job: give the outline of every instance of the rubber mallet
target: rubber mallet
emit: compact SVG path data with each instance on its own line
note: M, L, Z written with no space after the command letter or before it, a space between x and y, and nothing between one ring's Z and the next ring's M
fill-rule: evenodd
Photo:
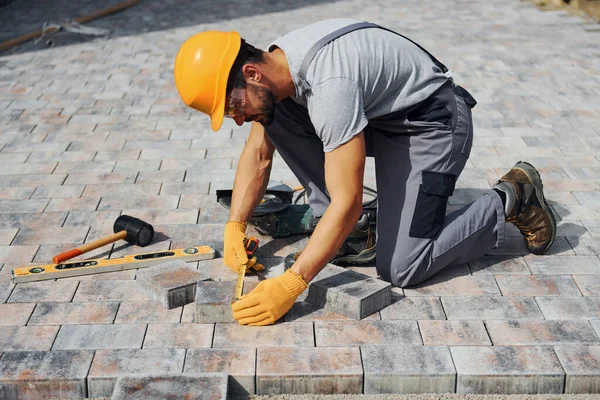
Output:
M154 232L153 226L133 216L121 215L115 221L113 228L114 234L65 252L53 257L53 263L58 264L77 256L111 243L115 242L119 240L124 240L131 244L143 247L151 243L153 238Z

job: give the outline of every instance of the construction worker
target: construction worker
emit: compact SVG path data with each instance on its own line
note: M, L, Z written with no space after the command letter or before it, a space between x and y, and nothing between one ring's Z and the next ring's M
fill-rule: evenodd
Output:
M473 203L446 216L447 201L470 154L473 137L471 109L477 103L466 90L455 84L447 68L420 46L405 37L374 24L348 19L334 19L311 24L276 39L265 52L249 44L236 32L207 31L192 36L180 48L173 68L177 88L186 105L209 115L213 131L219 130L224 117L232 117L237 124L253 123L236 172L229 220L224 229L224 262L236 272L243 263L261 270L256 258L248 259L243 245L247 223L265 193L275 150L279 153L307 191L309 203L319 221L304 251L287 257L291 266L283 275L262 281L254 290L232 305L234 318L242 325L271 325L289 310L299 295L328 262L342 259L351 265L375 261L379 277L399 287L418 284L444 268L468 262L503 244L505 221L514 223L520 230L531 253L542 254L554 243L556 223L544 197L540 175L529 163L518 162L496 185ZM376 236L361 217L364 167L367 155L375 158L378 204Z

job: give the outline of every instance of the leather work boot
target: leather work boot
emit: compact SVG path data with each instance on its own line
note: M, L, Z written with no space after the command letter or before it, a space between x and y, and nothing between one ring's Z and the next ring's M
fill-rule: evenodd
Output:
M526 162L519 161L508 173L503 176L493 188L506 194L505 212L506 220L518 227L530 252L539 255L544 253L550 248L554 241L556 232L556 224L555 219L544 197L542 181L538 172L532 165Z
M357 223L355 227L348 236L339 250L330 262L337 265L358 265L374 263L376 254L376 239L374 230L370 225L368 215L363 214ZM302 252L298 252L289 254L284 260L285 267L290 268Z

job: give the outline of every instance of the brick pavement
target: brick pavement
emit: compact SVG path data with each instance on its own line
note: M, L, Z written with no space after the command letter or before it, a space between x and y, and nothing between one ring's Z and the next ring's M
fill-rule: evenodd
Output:
M199 2L146 0L136 7L89 24L113 30L110 38L87 41L69 34L57 35L53 49L30 43L0 56L0 283L0 396L56 397L109 395L119 374L228 373L230 393L329 392L600 393L600 100L600 37L587 20L561 11L543 12L519 0L447 1L443 7L432 1L366 0L253 2L234 1L226 7ZM204 29L238 29L250 42L265 47L272 38L318 19L340 16L370 20L397 30L418 41L454 70L456 80L476 96L474 149L449 205L453 210L474 200L519 159L538 166L559 224L557 242L548 256L529 256L516 230L509 226L506 245L481 259L445 272L418 287L392 290L392 305L360 321L300 301L276 327L251 328L229 323L194 324L194 303L167 311L137 291L135 270L37 283L11 284L11 268L49 262L53 255L111 232L112 221L123 212L151 221L160 235L152 250L207 244L222 250L222 229L228 213L215 202L215 189L231 180L248 131L227 121L219 134L210 132L207 118L183 106L173 86L172 65L179 44L190 35ZM77 16L97 9L94 2L53 1L30 10L26 0L0 11L0 38L6 39L40 27L44 17ZM258 255L273 264L307 244L305 238L263 239ZM236 276L217 259L193 264L201 273L220 281L234 281ZM276 158L271 178L296 186L297 182L280 158ZM92 255L118 257L140 250L117 243ZM374 267L356 267L352 270L376 277ZM369 160L365 181L373 183L374 167Z

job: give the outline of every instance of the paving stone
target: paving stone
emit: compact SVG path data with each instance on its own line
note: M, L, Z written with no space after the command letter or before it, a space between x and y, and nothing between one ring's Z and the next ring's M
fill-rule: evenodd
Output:
M537 297L536 301L545 319L596 319L600 318L600 297Z
M422 393L454 393L455 387L456 373L448 347L396 346L362 346L361 350L364 372L364 394L403 393L411 394Z
M590 325L587 321L574 320L556 321L528 321L511 320L507 321L485 321L494 346L534 345L560 345L577 344L581 345L598 344L599 340Z
M418 322L423 341L426 346L443 346L466 345L492 345L483 322L479 321L445 321L423 320Z
M36 304L0 304L0 326L22 326L26 324L31 316Z
M211 347L213 338L214 324L180 324L149 324L144 341L143 348L188 348Z
M83 302L79 303L38 303L27 325L57 325L80 324L110 324L114 321L116 313L119 308L119 303L104 303Z
M137 173L133 172L110 172L108 173L103 173L99 174L93 173L69 173L65 181L65 184L105 184L118 183L122 184L129 183L134 183L136 180Z
M13 241L13 244L23 245L26 244L76 244L83 243L89 230L89 227L54 227L50 228L21 228Z
M370 345L391 345L422 344L422 342L416 321L410 320L393 321L385 320L379 321L319 321L315 322L315 330L316 346L320 347L329 346L353 346Z
M250 348L240 348L236 349L189 349L187 352L184 373L206 373L221 372L229 375L228 384L228 393L232 395L247 395L256 393L255 382L256 358L256 349Z
M139 270L136 276L138 283L138 289L146 296L160 303L164 308L169 309L180 307L186 304L194 302L196 295L196 288L199 281L208 279L208 277L204 276L193 267L188 265L183 260L173 260L164 263Z
M43 212L50 201L47 199L29 199L27 200L0 200L0 213L32 213Z
M39 282L30 282L17 284L8 301L10 303L25 303L48 302L70 302L77 288L78 284L77 282L57 281L43 281Z
M195 322L204 324L209 323L219 323L236 322L233 317L231 304L234 296L235 291L236 281L201 281L197 283L195 302ZM245 280L243 290L243 294L249 294L256 286L258 282L249 282Z
M406 296L448 296L457 295L461 296L470 295L500 295L500 292L493 277L489 276L474 276L448 277L434 276L419 285L403 289Z
M529 266L533 274L543 274L550 275L554 274L565 275L592 274L600 274L600 260L598 257L588 256L584 256L564 257L560 256L548 257L531 255L524 257Z
M125 196L154 195L158 195L160 190L160 183L146 183L124 184L118 183L120 184L104 184L86 185L85 190L81 196L84 198L90 197L95 198L106 197Z
M531 274L526 262L522 257L489 256L485 256L468 263L473 274L473 275L494 274L509 275L507 274L527 275Z
M279 323L274 325L262 327L257 327L241 325L234 323L216 323L215 330L213 341L213 348L233 348L246 347L250 342L255 348L272 347L314 347L314 335L312 322L296 322L292 323Z
M99 301L135 301L150 300L137 290L137 283L127 281L113 280L106 280L104 281L81 281L73 298L73 302L84 301L82 302Z
M116 325L66 325L62 326L53 346L53 350L90 349L108 349L131 348L141 348L146 330L146 324L118 324Z
M173 196L169 195L159 196L155 195L151 196L127 196L119 196L103 197L100 202L97 209L98 211L109 210L136 209L159 209L163 208L168 209L176 209L178 206L179 196Z
M468 320L507 319L544 319L535 301L532 297L496 297L474 296L450 296L441 298L442 303L448 320Z
M153 301L125 301L121 303L114 323L144 323L148 324L153 323L176 323L180 321L182 312L182 308L166 309L161 305Z
M64 183L67 176L66 174L59 174L55 173L50 175L0 175L0 185L4 187L17 186L29 187L32 186L56 184L59 185ZM29 205L29 209L35 209L37 205L44 204L44 200L36 199L37 200L23 201L19 201L25 205ZM3 205L2 209L6 208L10 209L10 205L19 206L19 202L11 201L6 202L4 200L1 204ZM37 211L12 211L15 212L41 212L42 210Z
M227 375L222 373L202 374L187 374L157 375L123 375L118 378L111 399L114 400L144 400L154 398L158 399L177 398L202 398L220 400L225 400L227 397L227 385L228 379Z
M68 212L68 216L64 222L64 226L92 226L96 227L101 226L107 226L112 228L115 221L121 214L119 211L102 211L76 210Z
M398 320L402 319L415 320L423 320L427 319L436 320L445 320L446 316L440 301L439 297L407 297L396 294L392 291L392 301L391 305L381 310L380 313L382 320Z
M84 190L85 186L81 185L57 185L55 186L38 186L32 196L32 198L61 198L80 197Z
M359 347L332 347L330 348L266 348L257 350L256 378L257 390L257 395L298 394L361 394L363 384L363 372Z
M563 394L565 374L558 360L551 347L541 346L492 347L482 346L457 346L450 349L457 373L457 381L456 392L460 394L476 393L481 394L533 394L537 393L552 394Z
M87 376L88 392L88 397L109 397L113 392L118 377L122 375L131 374L179 373L182 372L185 358L185 350L181 349L118 349L116 350L97 350Z
M495 277L503 296L547 296L551 295L564 296L579 296L581 293L571 276L553 275L547 276L543 275L533 276L526 276L512 275L503 276L499 275Z
M6 400L19 399L81 398L86 397L86 376L94 356L94 351L22 351L5 353L0 364L0 393Z
M0 245L10 245L13 240L15 237L18 231L18 229L14 228L6 228L4 229L0 229Z
M0 303L5 303L11 294L15 286L14 284L8 281L4 282L0 280ZM8 268L4 266L0 272L4 271L4 268ZM8 271L8 269L5 270Z
M554 350L566 374L565 386L564 390L565 394L581 394L600 393L600 346L581 346L575 345L573 346L555 346Z
M576 275L572 277L579 288L579 289L584 296L600 296L600 276L596 275Z
M600 254L600 242L597 238L587 237L566 237L567 240L574 250L578 256L592 256Z
M304 301L317 306L323 307L330 311L339 313L355 319L362 319L389 305L391 301L391 283L369 277L329 263L311 282Z
M34 257L39 248L39 245L13 245L9 246L0 246L0 258L4 263L9 264L25 264L31 261Z
M50 350L60 327L56 326L0 326L0 351L41 351Z
M352 320L351 318L341 314L301 301L297 301L285 315L283 320L286 322L301 321L318 321L341 320ZM380 320L381 318L378 311L375 313L363 319L367 320Z
M143 209L138 210L130 209L124 209L121 213L128 215L135 215L136 217L145 221L151 221L153 225L159 226L162 225L195 224L198 219L199 211L198 209Z

